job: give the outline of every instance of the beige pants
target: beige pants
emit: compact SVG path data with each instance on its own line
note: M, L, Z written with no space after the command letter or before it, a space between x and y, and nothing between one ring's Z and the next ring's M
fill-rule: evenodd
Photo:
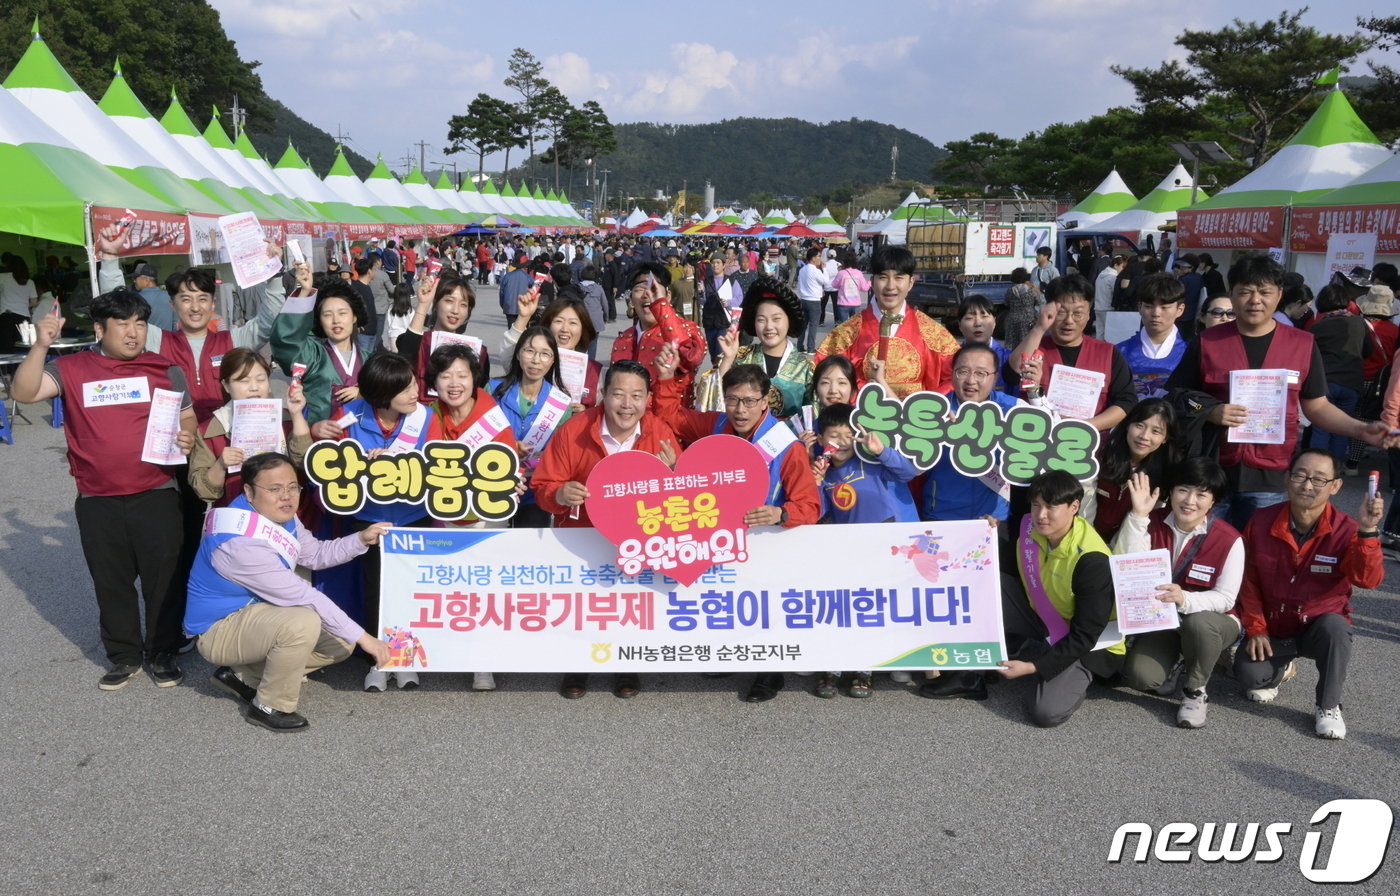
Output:
M285 607L259 601L249 605L217 622L198 638L197 649L211 663L232 668L246 684L257 689L259 702L265 707L283 712L296 711L303 677L313 671L346 659L352 651L352 645L323 629L319 615L309 607Z

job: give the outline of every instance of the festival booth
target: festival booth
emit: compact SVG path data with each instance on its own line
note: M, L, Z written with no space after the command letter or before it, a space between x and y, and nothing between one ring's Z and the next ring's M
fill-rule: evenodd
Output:
M1085 230L1097 229L1100 223L1132 207L1137 199L1114 168L1094 190L1080 202L1058 218L1059 227Z
M1178 216L1177 249L1246 251L1269 250L1279 253L1293 241L1314 247L1303 251L1318 258L1300 260L1304 266L1316 266L1326 248L1326 236L1298 239L1301 226L1309 228L1318 220L1312 203L1367 174L1393 156L1359 118L1341 89L1331 90L1305 126L1265 163L1212 198L1182 210ZM1216 258L1223 268L1228 266L1229 258ZM1312 207L1300 214L1300 207Z
M824 207L820 213L806 224L809 228L823 237L832 238L846 238L846 228L837 222L831 214L829 207Z
M1168 175L1150 192L1127 209L1100 222L1093 227L1096 231L1122 234L1141 247L1151 238L1154 248L1164 226L1175 222L1178 211L1191 205L1193 198L1193 180L1191 175L1179 161ZM1196 198L1204 197L1206 192L1196 187L1194 194Z
M1325 283L1336 270L1348 271L1355 267L1371 268L1380 260L1400 265L1400 155L1392 155L1389 159L1342 187L1293 207L1290 247L1293 253L1293 269L1302 274L1308 283L1316 286Z

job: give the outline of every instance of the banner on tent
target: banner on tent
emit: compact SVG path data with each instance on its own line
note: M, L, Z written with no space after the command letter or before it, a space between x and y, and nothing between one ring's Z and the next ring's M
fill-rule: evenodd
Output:
M1339 207L1293 208L1290 247L1295 252L1328 252L1329 237L1333 234L1376 234L1377 240L1374 253L1384 255L1400 254L1400 203Z
M1205 249L1265 249L1280 245L1283 241L1284 212L1282 208L1242 208L1211 211L1199 210L1180 210L1177 221L1177 245L1182 248Z
M750 538L759 547L743 566L715 565L689 587L649 569L627 577L617 568L615 547L593 529L393 530L383 539L380 619L396 666L439 671L573 672L990 668L1005 658L995 529L981 521L890 523L755 531Z
M93 233L97 234L107 227L125 221L130 223L125 228L120 255L124 257L147 255L173 255L190 253L191 247L191 237L189 221L186 215L111 207L93 206L91 210Z

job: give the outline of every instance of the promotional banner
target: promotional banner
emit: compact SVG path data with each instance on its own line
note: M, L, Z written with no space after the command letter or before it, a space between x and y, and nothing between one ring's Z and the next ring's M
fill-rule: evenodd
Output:
M1348 273L1358 267L1369 270L1373 266L1379 234L1372 232L1368 233L1331 233L1328 238L1325 274L1330 278L1335 272Z
M1376 234L1376 244L1371 252L1392 255L1400 251L1400 205L1385 204L1326 207L1296 207L1292 210L1290 242L1294 252L1328 252L1330 237L1334 234Z
M1206 249L1265 249L1280 245L1284 237L1284 208L1261 208L1194 210L1183 209L1178 212L1177 244L1179 248Z
M750 530L750 559L741 566L715 565L688 587L649 569L628 577L616 565L613 545L590 529L453 530L396 529L383 538L380 622L393 658L385 667L432 671L563 672L928 669L989 669L1005 659L995 529L980 521L942 523L913 522Z
M143 255L185 254L191 250L191 237L188 216L180 214L145 211L135 212L122 208L93 206L91 210L93 232L97 234L110 225L123 224L124 234L119 254L124 257Z

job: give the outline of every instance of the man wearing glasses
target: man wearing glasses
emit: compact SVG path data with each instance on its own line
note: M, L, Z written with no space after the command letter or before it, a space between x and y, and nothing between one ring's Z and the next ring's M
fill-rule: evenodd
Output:
M1383 500L1377 496L1364 499L1356 520L1335 508L1330 501L1340 490L1342 481L1336 461L1326 450L1307 449L1293 463L1286 478L1287 502L1257 512L1244 531L1247 563L1237 609L1247 638L1235 658L1235 675L1252 701L1266 704L1275 701L1281 684L1296 675L1296 657L1314 659L1319 673L1315 694L1315 732L1321 738L1340 740L1347 733L1340 703L1352 644L1350 621L1352 587L1376 588L1385 576L1377 528L1382 518Z
M1039 391L1064 415L1084 418L1105 436L1120 422L1138 401L1131 370L1119 350L1108 342L1084 334L1092 315L1092 287L1083 276L1072 274L1054 279L1048 287L1048 300L1037 321L1020 345L1012 353L1004 370L1005 383L1022 381L1022 360L1038 349L1043 355L1043 361L1027 364L1026 378L1039 384ZM1083 371L1097 375L1098 389L1087 406L1070 410L1061 404L1054 385L1057 368Z
M388 646L355 623L330 599L295 574L298 565L317 570L346 563L380 541L389 524L376 523L359 532L331 541L318 541L295 519L301 491L294 466L284 454L264 453L245 461L242 470L244 493L228 506L210 511L191 575L184 621L185 633L196 638L199 653L218 667L213 676L214 683L247 705L246 721L275 732L304 730L309 722L296 711L304 675L347 658L355 645L366 651L379 666L389 661Z
M1347 415L1329 402L1322 359L1311 334L1299 328L1280 326L1274 316L1283 292L1284 268L1266 254L1256 253L1241 257L1229 270L1230 296L1236 319L1206 328L1189 346L1166 385L1169 392L1198 391L1215 400L1201 409L1207 422L1226 429L1218 440L1219 460L1228 475L1232 494L1218 506L1220 515L1241 530L1257 510L1285 500L1285 474L1297 444L1299 409L1321 430L1378 445L1392 441L1383 422L1364 423ZM1246 423L1248 408L1230 402L1230 372L1236 370L1287 370L1285 421L1283 440L1276 444L1231 442L1229 430Z

